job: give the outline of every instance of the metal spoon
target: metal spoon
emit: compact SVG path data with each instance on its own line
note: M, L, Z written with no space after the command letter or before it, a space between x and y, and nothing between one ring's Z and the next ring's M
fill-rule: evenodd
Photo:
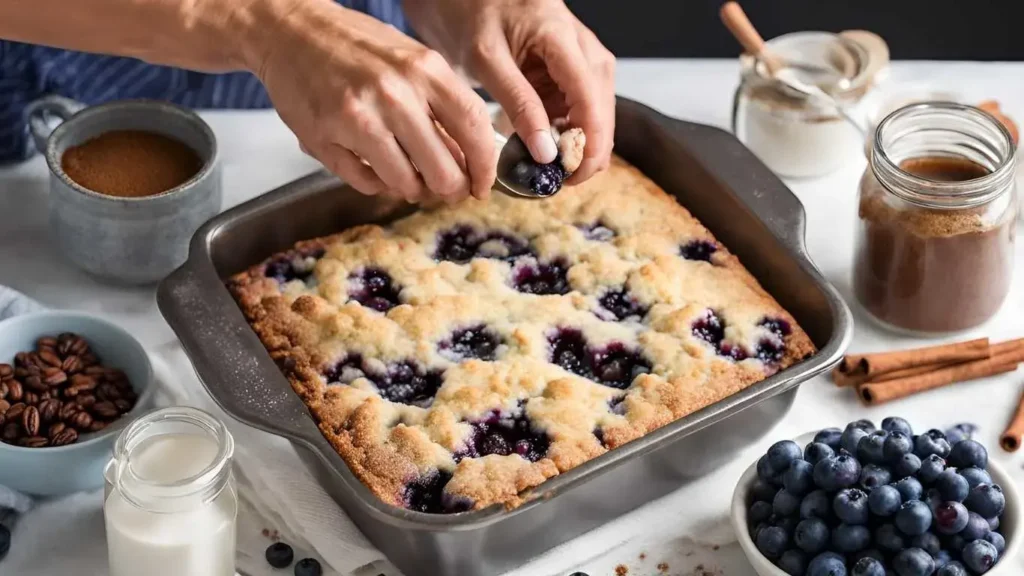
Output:
M859 120L855 118L840 104L830 95L817 86L803 82L799 77L795 70L791 68L784 68L775 72L774 79L792 90L816 99L830 107L834 107L842 117L846 120L862 135L866 135L867 131L861 124Z
M516 182L509 178L514 167L522 161L533 161L529 151L518 135L513 134L509 139L495 131L495 142L501 149L497 165L497 178L492 188L510 196L529 199L540 199L552 197L538 194L531 189Z

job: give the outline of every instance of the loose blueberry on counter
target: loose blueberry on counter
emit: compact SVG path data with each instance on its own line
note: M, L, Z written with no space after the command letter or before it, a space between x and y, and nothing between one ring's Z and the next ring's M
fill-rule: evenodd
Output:
M920 500L923 495L923 487L917 479L913 477L906 477L892 484L900 492L902 500L905 502L913 500Z
M991 518L1000 516L1005 508L1005 499L1001 487L995 484L980 484L972 488L964 503L968 510L975 512L985 518Z
M306 282L315 270L315 264L309 264L309 259L319 260L326 252L322 249L317 249L289 257L281 257L269 262L264 269L264 275L282 284L295 280Z
M884 447L890 433L883 430L877 430L860 439L855 454L862 464L883 464L886 460L884 453Z
M494 361L496 350L500 344L499 339L483 325L477 325L455 331L449 339L439 344L439 351L450 360L457 362L470 358L488 361Z
M800 459L796 459L791 462L788 469L783 474L783 483L786 490L790 493L801 497L805 495L814 488L813 473L813 464L807 461Z
M992 544L1001 556L1005 550L1006 544L1005 539L1003 535L992 530L982 538Z
M850 573L851 576L886 576L886 571L882 562L874 558L861 558L854 564Z
M589 240L598 241L606 241L610 240L616 236L615 231L599 222L585 225L579 225L576 227L583 232L585 237Z
M854 553L867 548L871 542L871 532L866 526L860 525L852 525L843 523L838 525L832 532L832 544L833 548L846 554Z
M875 464L865 464L862 468L859 484L861 488L870 493L878 487L889 484L892 480L892 475L888 468Z
M869 518L868 495L860 489L854 488L849 488L839 491L833 500L833 511L838 519L842 522L852 525L859 525L866 524Z
M962 554L963 563L976 574L983 574L989 571L995 564L999 557L999 553L993 544L985 540L976 540L967 544L964 548Z
M891 553L895 553L906 548L906 540L903 534L892 524L881 524L876 530L875 528L874 537L874 543L884 552Z
M321 564L316 559L310 558L305 558L296 563L294 570L295 576L322 576L323 572Z
M828 445L834 452L838 452L840 448L841 439L843 431L838 428L826 428L815 434L813 442L818 443L822 443Z
M893 570L899 576L930 576L935 571L934 560L927 552L919 548L908 548L898 553L893 559Z
M931 509L924 503L918 500L911 500L903 503L899 511L896 513L894 521L896 527L905 534L911 536L919 535L927 531L931 525L933 520L933 515Z
M797 514L802 500L797 496L784 489L777 493L773 501L773 508L774 512L777 516L786 517Z
M980 484L992 484L992 479L988 472L982 469L970 467L958 470L958 473L967 480L970 488L973 488Z
M806 570L807 558L801 551L794 549L790 549L785 551L779 559L777 564L783 571L792 576L803 576Z
M918 473L918 477L923 484L930 484L936 481L941 473L946 469L946 461L936 453L923 458L921 467Z
M808 518L798 523L795 529L793 538L794 544L802 550L809 554L816 554L826 549L831 541L831 534L828 525L820 518Z
M498 232L484 233L479 232L468 226L459 226L441 233L438 238L434 258L439 261L449 261L459 264L467 263L476 257L510 260L531 253L528 243L523 239L507 234Z
M892 469L894 477L899 478L903 478L916 475L919 471L922 465L921 459L914 454L910 453L904 456L892 464Z
M415 511L436 514L444 514L462 512L470 509L469 502L456 501L446 498L443 492L445 485L453 478L450 473L440 470L421 477L407 484L404 493L405 508Z
M827 444L820 442L811 442L804 448L804 459L809 463L813 465L823 459L834 456L835 454L834 450Z
M969 520L969 513L965 506L958 502L944 502L936 507L933 513L935 520L935 528L940 534L947 535L959 534L967 525Z
M394 286L391 276L385 271L375 268L366 268L350 276L350 285L349 296L362 305L380 312L385 312L400 304L398 288Z
M609 290L599 299L599 303L603 309L609 313L616 319L623 321L629 319L641 320L646 314L648 309L640 303L627 292L625 288L620 288L613 290Z
M882 485L872 490L868 497L868 505L871 512L877 516L882 517L891 517L899 510L902 504L902 498L899 491L894 487L890 485Z
M773 505L764 501L755 501L750 507L748 514L748 520L750 524L755 525L769 520L773 513Z
M934 484L942 499L946 501L964 502L970 491L970 487L967 479L957 473L955 469L948 468L939 475Z
M834 491L844 488L854 486L860 479L861 467L855 458L846 453L820 461L814 466L814 482L820 487L828 491Z
M945 431L946 437L950 444L954 445L963 440L967 440L972 439L974 435L978 430L978 426L972 423L961 423L956 425Z
M943 432L933 429L915 437L915 446L914 453L923 459L934 454L944 459L949 454L951 447Z
M957 468L965 468L972 467L983 469L987 468L988 458L988 454L986 448L977 441L969 439L965 439L953 445L946 460L950 466Z
M831 512L831 500L827 492L823 490L816 490L805 496L800 505L800 518L805 519L817 518L824 520L829 519Z
M695 240L683 245L680 249L680 255L687 260L711 262L711 257L718 249L716 245L710 242L703 240Z
M938 537L931 532L926 532L922 534L914 537L910 540L910 546L925 550L928 554L934 558L938 555L941 550L941 543Z
M899 431L908 437L913 437L913 431L911 426L907 420L899 417L888 417L883 419L881 424L881 428L886 431L891 433L895 431Z
M560 190L564 181L570 175L563 166L560 154L554 161L548 164L540 164L530 159L525 159L518 162L511 168L508 176L512 182L529 189L538 196L543 197L552 196Z
M807 576L847 576L847 571L844 559L838 554L831 552L824 552L812 559L808 566Z
M906 455L912 453L913 449L913 439L900 430L895 430L891 432L888 432L888 436L884 439L883 452L884 461L891 464L895 464Z
M969 575L965 567L960 562L952 561L938 569L935 576L969 576Z
M293 562L294 556L293 548L287 544L282 542L277 542L272 544L266 549L265 554L266 561L274 568L284 568L289 566Z
M535 431L531 421L524 413L509 417L502 417L498 414L494 414L489 418L483 421L471 423L473 431L463 452L458 457L481 457L491 455L507 456L515 453L528 461L535 462L545 457L550 445L550 440L546 433Z
M529 262L520 262L513 273L513 287L520 292L536 295L565 295L571 290L567 278L567 267L564 262L558 260L549 263Z
M774 526L770 526L759 531L756 538L756 548L766 557L773 560L780 558L783 553L788 547L790 539L786 530L780 527Z

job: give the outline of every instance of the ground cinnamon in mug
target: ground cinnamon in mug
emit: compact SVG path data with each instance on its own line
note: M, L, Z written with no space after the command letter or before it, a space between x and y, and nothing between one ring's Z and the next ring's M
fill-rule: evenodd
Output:
M198 154L186 145L172 138L155 133L125 130L108 132L77 146L69 148L63 155L61 161L62 169L74 182L92 191L111 196L133 198L152 196L168 191L186 182L199 172L203 164Z

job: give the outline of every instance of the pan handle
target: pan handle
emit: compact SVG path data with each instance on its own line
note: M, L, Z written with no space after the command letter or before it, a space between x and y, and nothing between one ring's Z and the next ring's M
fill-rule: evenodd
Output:
M212 269L188 262L171 273L157 288L157 301L160 311L179 339L205 389L224 411L247 425L285 437L314 449L316 444L325 442L308 411L265 350L226 290L209 290L210 285L221 282Z

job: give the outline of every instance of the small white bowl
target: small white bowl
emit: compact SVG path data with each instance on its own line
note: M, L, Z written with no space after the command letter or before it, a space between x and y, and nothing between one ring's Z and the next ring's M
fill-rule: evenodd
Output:
M994 482L1003 489L1006 505L1000 524L999 532L1003 535L1006 541L1006 548L999 561L985 576L1020 576L1014 572L1020 565L1014 561L1022 545L1024 533L1020 528L1019 523L1024 514L1021 508L1021 499L1013 480L1001 466L990 459L987 469ZM741 475L734 492L731 507L731 522L741 548L759 576L790 576L760 553L749 533L747 514L749 503L752 498L750 491L757 477L756 461ZM810 432L793 440L802 447L813 440L816 432Z

